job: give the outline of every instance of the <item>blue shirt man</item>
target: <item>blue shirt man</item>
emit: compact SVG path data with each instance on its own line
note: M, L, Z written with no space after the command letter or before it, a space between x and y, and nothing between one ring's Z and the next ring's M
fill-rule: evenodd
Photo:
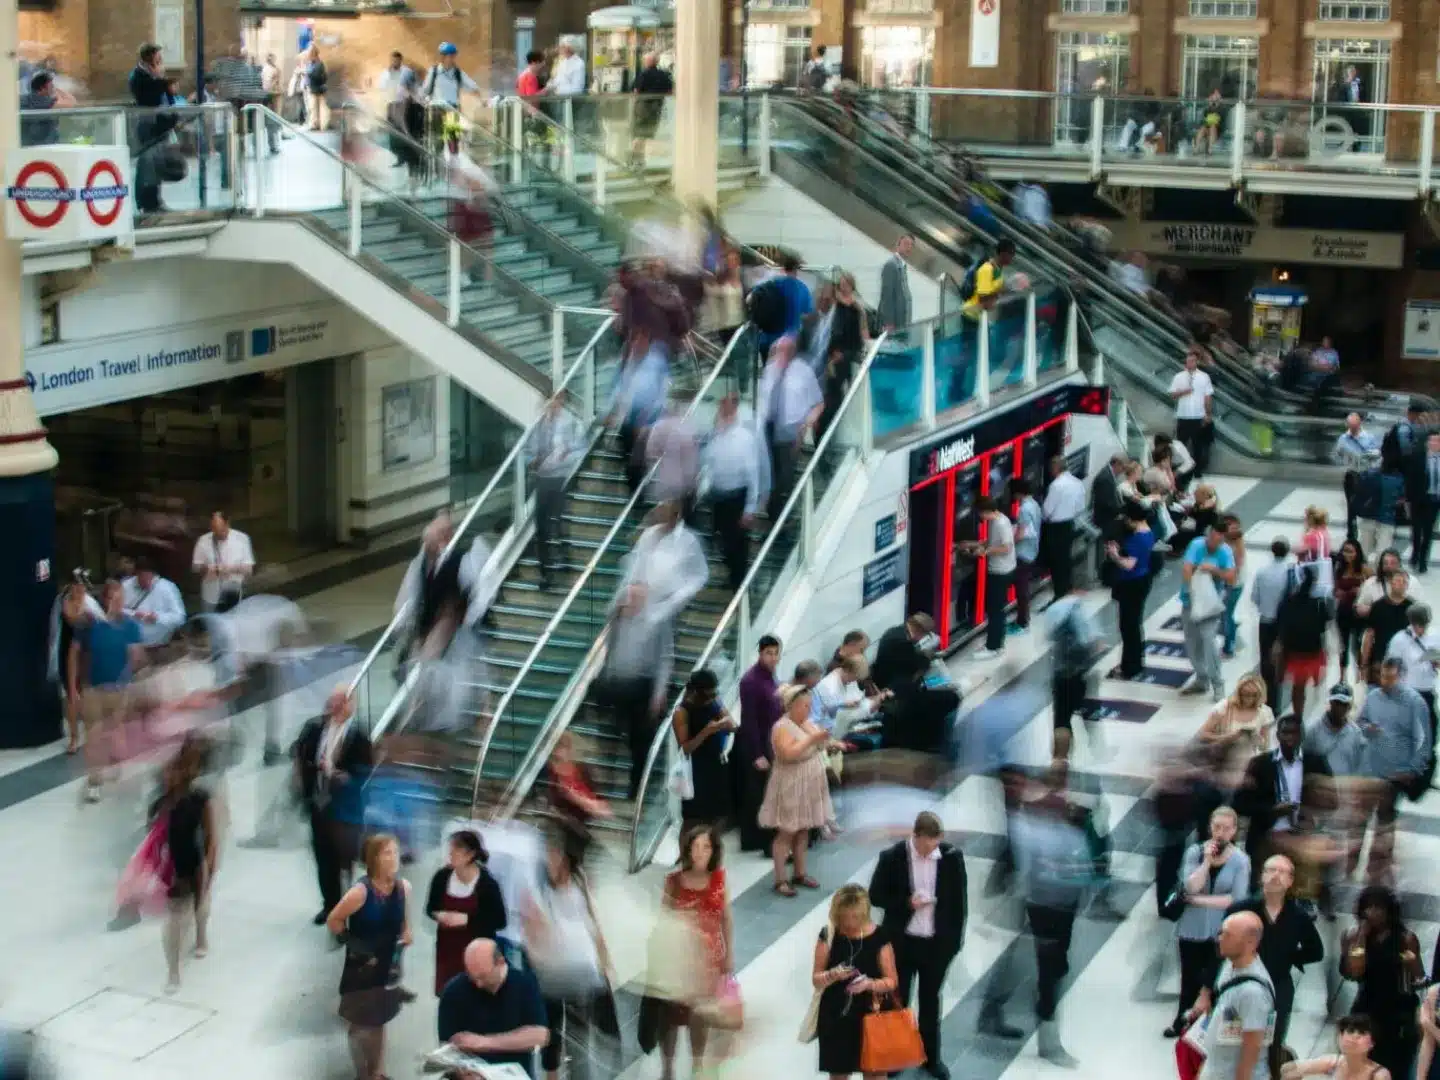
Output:
M1193 568L1204 565L1212 566L1223 572L1233 571L1236 565L1232 549L1220 538L1222 534L1213 528L1206 536L1199 536L1192 540L1185 550L1184 562ZM1182 578L1180 597L1183 608L1188 608L1190 603L1190 583ZM1212 546L1212 537L1216 539Z
M798 277L799 263L792 257L787 257L782 274L769 280L766 284L773 283L781 292L785 300L785 322L781 332L774 334L761 333L757 337L757 346L761 352L768 354L770 347L781 338L798 336L804 320L814 309L813 298L807 285Z
M1027 563L1034 563L1038 557L1040 538L1043 521L1042 507L1034 497L1028 494L1022 497L1017 514L1015 552L1017 559Z
M449 981L439 997L437 1023L439 1038L464 1053L472 1055L491 1065L516 1064L532 1077L534 1051L545 1046L549 1038L547 1015L535 975L529 970L512 968L494 941L482 938L471 942L465 952L465 971Z
M121 614L96 621L76 633L76 638L82 645L89 659L87 677L88 685L95 687L116 687L128 685L133 677L132 650L142 644L142 629L137 620Z

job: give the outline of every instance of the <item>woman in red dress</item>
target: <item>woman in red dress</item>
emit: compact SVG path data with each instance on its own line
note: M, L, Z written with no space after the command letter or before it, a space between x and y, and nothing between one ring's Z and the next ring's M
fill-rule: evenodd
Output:
M682 832L679 867L666 876L662 903L667 910L690 914L699 945L698 962L701 966L695 985L718 988L722 981L733 974L733 924L725 872L721 866L723 852L720 837L711 825L698 824ZM660 1044L662 1059L662 1080L673 1080L675 1055L680 1025L688 1027L694 1074L701 1075L708 1034L707 1026L690 1003L676 1002L670 1004L660 1030Z
M425 911L437 924L435 975L435 994L439 996L450 979L464 972L463 954L469 943L478 938L494 939L507 924L507 914L498 881L484 868L489 856L478 834L464 830L454 833L450 839L448 864L438 871L431 880Z

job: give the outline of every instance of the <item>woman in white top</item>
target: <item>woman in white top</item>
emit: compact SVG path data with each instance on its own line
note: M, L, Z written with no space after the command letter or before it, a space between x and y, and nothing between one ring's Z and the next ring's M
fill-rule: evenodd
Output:
M1275 723L1274 714L1266 702L1266 688L1264 680L1254 673L1241 677L1231 697L1214 708L1197 734L1197 739L1215 752L1215 766L1212 774L1217 788L1226 795L1236 790L1244 776L1246 765L1253 756L1269 749L1270 735Z
M1339 1053L1305 1061L1293 1061L1282 1066L1280 1074L1281 1080L1298 1080L1303 1077L1318 1076L1328 1077L1332 1080L1392 1080L1389 1070L1371 1060L1370 1055L1374 1045L1369 1018L1361 1015L1351 1015L1342 1018L1336 1023ZM1426 1080L1427 1056L1423 1048L1416 1074L1418 1080ZM1425 997L1433 1010L1435 987ZM1434 1044L1427 1029L1426 1036L1426 1047L1433 1051ZM1422 1005L1422 1028L1424 1023Z
M583 1040L582 1030L590 1025L596 1001L607 992L610 963L606 944L598 923L585 879L572 850L560 838L552 838L547 849L546 874L524 915L529 956L545 1001L550 1034L540 1058L547 1080L558 1080L566 1040Z
M732 330L745 322L744 295L740 252L734 246L726 246L723 265L717 274L705 282L705 298L700 320L701 331L708 334L721 334Z

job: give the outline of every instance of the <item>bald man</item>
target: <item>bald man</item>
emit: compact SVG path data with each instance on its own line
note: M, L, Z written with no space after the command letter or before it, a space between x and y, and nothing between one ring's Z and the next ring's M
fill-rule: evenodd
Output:
M340 899L359 850L360 827L363 821L363 786L373 762L373 747L366 733L353 722L353 702L347 686L337 686L328 697L323 715L307 723L295 745L294 759L302 800L310 815L312 846L323 905L313 921L321 926Z
M546 1009L534 974L528 969L511 968L495 940L480 938L468 944L464 956L465 973L455 976L443 990L438 1003L438 1037L463 1052L482 1058L489 1064L514 1063L534 1077L534 1052L545 1046L549 1038Z
M1263 929L1261 917L1245 910L1228 916L1222 925L1218 940L1219 951L1224 960L1211 1004L1207 993L1203 993L1192 1014L1210 1013L1205 1035L1206 1061L1200 1080L1268 1080L1270 1073L1268 1049L1273 1040L1275 1020L1275 990L1270 976L1258 955Z

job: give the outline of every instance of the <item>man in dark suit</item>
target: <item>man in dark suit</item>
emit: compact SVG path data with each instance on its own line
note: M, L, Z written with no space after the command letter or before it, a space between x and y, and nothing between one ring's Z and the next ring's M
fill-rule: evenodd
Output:
M1097 576L1107 559L1105 541L1120 538L1120 517L1123 509L1119 486L1128 458L1124 453L1115 453L1110 459L1108 465L1097 474L1091 486L1091 516L1095 527L1101 531L1101 541L1096 544Z
M1306 810L1323 809L1331 802L1333 789L1328 782L1333 775L1328 763L1321 755L1302 753L1303 728L1300 717L1287 713L1276 724L1277 749L1256 754L1248 764L1245 776L1234 798L1235 810L1249 819L1246 841L1246 851L1251 863L1252 888L1258 888L1266 860L1274 851L1273 837L1276 832L1294 831L1300 824Z
M886 747L928 753L940 751L948 745L951 721L960 703L960 695L949 686L928 687L924 682L932 664L933 649L922 648L920 643L934 633L934 622L927 613L918 612L911 615L904 624L888 629L878 640L875 661L871 668L871 679L878 689L891 691L894 699L885 707L884 738Z
M942 1060L939 1041L940 993L949 966L962 947L967 914L967 874L961 850L944 841L942 823L936 815L927 811L917 816L911 837L887 849L879 857L869 888L872 903L884 909L884 933L895 949L901 1003L908 1006L912 986L918 979L918 1023L926 1054L925 1072L941 1080L950 1075Z
M343 894L342 879L348 876L358 855L363 809L363 786L373 763L373 747L367 735L353 721L353 701L346 686L332 691L322 716L307 723L293 747L294 763L302 802L309 812L313 851L323 906L314 919L315 925L322 925Z

